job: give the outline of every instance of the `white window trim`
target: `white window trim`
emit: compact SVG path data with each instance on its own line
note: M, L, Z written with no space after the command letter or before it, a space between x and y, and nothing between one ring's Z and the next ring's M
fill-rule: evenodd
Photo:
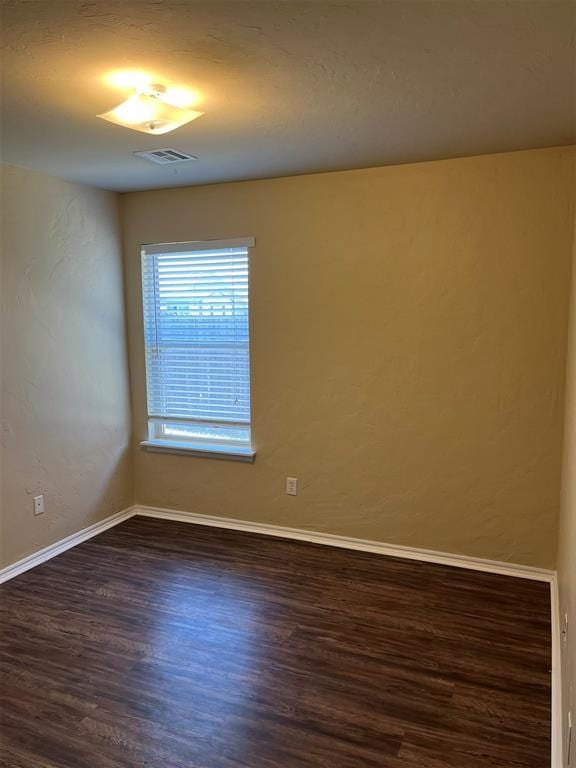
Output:
M150 434L148 438L140 442L141 449L152 452L167 453L251 463L255 461L256 453L253 446L232 446L213 443L197 443L190 441L183 441L155 438ZM141 254L152 255L171 253L187 253L193 251L204 251L209 249L248 248L255 246L255 237L218 240L192 241L176 243L165 243L145 244L141 245ZM170 421L168 418L147 415L148 423L155 421Z
M140 250L148 255L152 255L170 253L186 253L196 251L214 250L231 248L254 247L255 243L255 238L236 238L232 239L197 241L171 243L149 244L143 244Z
M252 449L241 447L222 446L222 449L218 449L215 444L203 446L194 443L174 441L162 439L163 440L146 440L140 442L140 447L151 452L178 454L207 458L224 459L236 461L253 463L257 453Z

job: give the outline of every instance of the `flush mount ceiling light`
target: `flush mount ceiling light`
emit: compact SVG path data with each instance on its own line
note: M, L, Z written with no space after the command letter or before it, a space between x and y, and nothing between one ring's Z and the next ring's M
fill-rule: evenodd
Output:
M182 91L174 88L168 88L160 84L145 84L139 88L125 101L113 109L97 116L112 123L145 133L159 135L169 132L198 118L205 113L189 109L183 106Z

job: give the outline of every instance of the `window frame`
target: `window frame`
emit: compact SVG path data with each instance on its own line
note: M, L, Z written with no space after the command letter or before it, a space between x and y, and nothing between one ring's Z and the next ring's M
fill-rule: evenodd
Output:
M253 444L252 433L252 382L251 341L252 333L250 287L250 249L255 246L255 237L212 240L143 244L140 249L142 282L141 287L143 332L146 326L145 278L144 259L160 254L175 255L199 251L245 248L247 252L248 298L248 351L250 398L249 422L239 421L150 415L148 394L149 380L148 359L145 334L143 341L145 364L146 416L148 427L148 438L140 442L140 447L148 451L174 453L196 456L247 462L253 462L256 455ZM196 425L200 430L202 426L215 429L239 429L246 427L248 431L248 439L228 443L198 435L181 438L165 437L165 428L187 423Z

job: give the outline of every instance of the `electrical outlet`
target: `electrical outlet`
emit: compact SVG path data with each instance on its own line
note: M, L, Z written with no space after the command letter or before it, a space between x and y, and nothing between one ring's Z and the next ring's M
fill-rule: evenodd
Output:
M44 494L33 497L33 505L34 515L42 515L45 511L45 505Z
M287 477L286 480L286 491L285 489L286 494L296 496L298 492L298 479L293 477Z
M565 613L561 632L562 640L564 645L568 644L567 643L569 622L568 613Z

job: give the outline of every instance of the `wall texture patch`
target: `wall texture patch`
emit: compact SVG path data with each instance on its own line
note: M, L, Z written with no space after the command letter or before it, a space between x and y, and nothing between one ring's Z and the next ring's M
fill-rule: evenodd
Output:
M116 195L65 182L11 166L2 166L2 379L1 402L2 450L2 566L16 561L130 505L133 493L131 459L128 448L130 428L122 269ZM46 510L42 516L33 516L33 495L45 494Z

